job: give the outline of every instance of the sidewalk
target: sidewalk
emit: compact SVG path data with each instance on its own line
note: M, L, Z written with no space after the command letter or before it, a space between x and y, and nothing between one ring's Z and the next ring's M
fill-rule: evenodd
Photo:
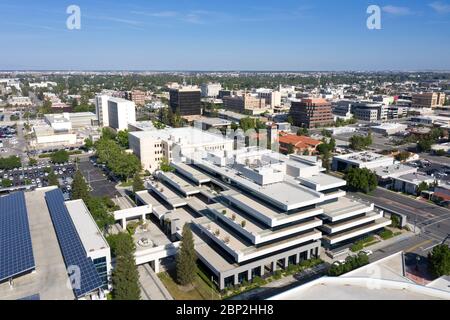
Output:
M141 289L141 300L174 300L164 285L147 263L143 265L138 266L139 276L139 282Z

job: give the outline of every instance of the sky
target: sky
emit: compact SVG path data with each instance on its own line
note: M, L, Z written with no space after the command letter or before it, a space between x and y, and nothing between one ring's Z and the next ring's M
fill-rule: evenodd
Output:
M450 70L450 0L370 0L137 0L115 1L75 0L0 0L0 70L237 70L311 71L320 70L403 70L407 71L426 70ZM377 5L381 10L381 30L368 30L366 22L369 16L367 9L369 5ZM69 30L65 23L70 15L66 11L69 5L77 5L80 9L80 29Z

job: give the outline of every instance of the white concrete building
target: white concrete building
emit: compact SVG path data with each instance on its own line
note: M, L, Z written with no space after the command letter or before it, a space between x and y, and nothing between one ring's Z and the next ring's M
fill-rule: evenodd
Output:
M408 127L406 124L394 123L381 123L381 124L374 126L370 127L373 132L382 134L387 135L392 135L396 134L400 132L405 132Z
M96 114L98 118L99 124L101 126L109 126L108 102L109 96L104 94L100 94L95 97L95 100Z
M389 166L394 164L394 158L389 156L385 156L377 153L366 151L362 151L364 152L359 152L342 155L334 156L332 164L332 170L342 172L351 167L373 169L378 167Z
M193 153L199 152L225 150L230 151L233 149L233 140L227 139L222 136L211 133L192 127L186 127L182 128L167 128L159 130L155 129L151 130L132 132L129 133L129 142L130 148L136 156L140 159L144 169L153 172L158 169L163 158L171 161Z
M216 97L219 95L219 91L222 90L222 85L219 83L203 83L201 86L201 96L204 97Z
M109 127L110 127L119 131L123 130L128 129L128 123L132 123L136 122L136 116L135 103L131 101L125 99L119 98L108 98L107 102L108 104L108 111Z

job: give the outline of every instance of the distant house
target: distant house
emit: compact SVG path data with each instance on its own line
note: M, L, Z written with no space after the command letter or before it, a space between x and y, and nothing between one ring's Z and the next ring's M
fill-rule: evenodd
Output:
M294 153L302 154L306 152L310 155L315 153L318 145L322 143L322 141L313 139L309 137L305 136L299 136L291 134L285 134L281 133L279 137L280 152L285 154L289 153L289 148L293 148ZM289 146L292 145L292 147Z

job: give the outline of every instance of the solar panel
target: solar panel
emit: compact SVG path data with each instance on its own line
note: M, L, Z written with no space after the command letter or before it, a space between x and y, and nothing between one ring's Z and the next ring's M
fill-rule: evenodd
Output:
M72 281L72 287L77 298L81 297L99 288L103 285L91 259L87 255L77 231L68 211L64 203L64 198L61 189L56 189L51 191L46 192L45 196L47 204L55 230L68 273L73 272L74 268L79 268L79 281L76 280L75 273Z
M6 196L0 198L0 282L2 281L35 269L35 263L33 254L31 238L24 194L23 192L19 192Z

